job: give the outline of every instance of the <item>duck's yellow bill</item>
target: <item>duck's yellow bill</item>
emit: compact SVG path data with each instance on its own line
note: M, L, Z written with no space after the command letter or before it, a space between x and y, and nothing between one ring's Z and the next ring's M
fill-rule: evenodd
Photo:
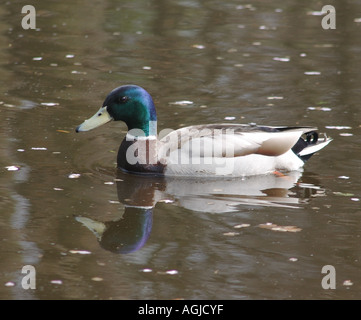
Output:
M98 127L114 119L110 116L110 115L107 110L107 109L106 105L105 107L101 107L97 113L96 113L90 118L86 120L76 128L76 132L79 132L88 131Z

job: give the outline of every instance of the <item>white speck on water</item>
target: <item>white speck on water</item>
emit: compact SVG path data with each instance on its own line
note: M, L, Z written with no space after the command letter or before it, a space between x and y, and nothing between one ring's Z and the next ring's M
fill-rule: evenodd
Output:
M290 260L289 261L295 262L298 261L298 258L292 257L288 259Z
M5 286L8 287L14 287L15 285L15 283L11 281L9 281L5 283Z
M338 176L339 179L348 179L351 177L347 176Z
M44 58L40 57L33 57L33 59L31 60L36 61L40 61Z
M239 228L243 228L250 227L250 224L242 223L244 224L235 225L234 228L239 229Z
M341 133L338 135L346 137L351 136L353 136L353 134L351 133Z
M290 60L290 58L288 57L274 57L273 60L278 61L285 62L289 62Z
M352 286L353 284L354 283L350 280L345 280L343 283L344 286Z
M168 104L175 105L180 105L182 106L189 105L193 104L193 101L185 100L181 100L179 101L171 102Z
M178 274L178 271L176 270L169 270L165 272L167 273L165 274L174 275Z
M81 175L82 174L73 173L71 174L70 175L69 173L68 178L72 179L76 179L80 177Z
M5 168L9 171L16 171L20 170L20 167L12 165L13 166L6 166Z
M65 57L65 58L70 59L75 57L75 55L73 54L67 54Z
M50 283L55 284L61 285L62 284L62 280L51 280Z
M31 150L40 151L45 151L48 149L45 147L31 147Z
M317 71L307 71L303 73L306 75L321 75L321 72Z
M73 74L77 74L86 75L87 73L88 72L76 71L78 70L74 70L70 72Z
M64 189L56 187L54 187L53 190L58 191L63 191Z
M145 268L139 271L142 271L140 272L149 273L153 271L153 270L149 268Z
M282 96L270 96L266 98L269 100L281 100L285 98Z
M91 252L86 250L71 250L68 252L75 254L80 254L84 255L91 254Z
M325 14L325 12L321 11L309 11L308 10L307 15L318 16L320 16Z
M42 102L41 105L44 106L55 106L59 105L59 103L53 102Z
M324 127L328 129L343 130L348 129L352 129L352 127L348 126L326 126Z
M226 116L224 119L229 121L234 120L237 118L233 116Z
M109 182L111 181L107 182L104 182L105 185L113 185L115 183L113 182Z
M149 66L143 66L143 69L146 70L150 70L153 68Z
M102 279L104 278L99 277L94 277L90 279L93 281L99 282L104 280Z
M205 49L205 46L200 44L195 44L191 46L194 48L199 49Z
M26 150L24 149L17 149L18 152L24 152Z
M235 236L240 234L237 232L226 232L228 233L223 233L224 236Z
M318 111L322 111L327 112L332 110L331 108L327 107L308 107L307 109L311 111L315 111L314 110Z
M361 18L356 18L355 17L354 22L359 23L361 23Z
M351 198L351 201L359 202L361 200L358 198Z

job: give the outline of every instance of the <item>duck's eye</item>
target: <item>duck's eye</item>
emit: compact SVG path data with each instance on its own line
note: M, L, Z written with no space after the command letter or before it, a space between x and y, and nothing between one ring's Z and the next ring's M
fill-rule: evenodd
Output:
M125 96L123 96L119 98L119 102L122 103L126 103L129 99L129 97Z

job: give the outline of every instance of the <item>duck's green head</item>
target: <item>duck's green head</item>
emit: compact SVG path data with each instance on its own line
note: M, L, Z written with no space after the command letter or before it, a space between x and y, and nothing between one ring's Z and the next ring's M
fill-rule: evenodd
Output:
M157 119L154 103L149 93L141 87L133 85L124 85L126 86L121 86L111 91L106 98L102 106L97 113L77 127L76 132L88 131L108 122L112 120L118 121L119 120L124 121L128 127L128 130L139 129L143 131L145 136L153 134L152 130Z

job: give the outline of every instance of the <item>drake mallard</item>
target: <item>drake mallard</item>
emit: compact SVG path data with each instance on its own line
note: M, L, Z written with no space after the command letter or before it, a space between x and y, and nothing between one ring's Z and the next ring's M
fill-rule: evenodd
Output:
M108 95L99 111L76 128L76 132L88 131L112 120L125 122L128 127L128 131L119 148L117 159L118 167L128 172L145 174L178 176L247 176L271 173L277 170L291 171L300 169L313 154L326 146L332 139L325 136L320 138L316 127L284 126L267 126L251 124L211 124L190 126L175 130L163 130L157 135L157 118L155 106L151 95L144 89L135 85L125 85L114 89Z

